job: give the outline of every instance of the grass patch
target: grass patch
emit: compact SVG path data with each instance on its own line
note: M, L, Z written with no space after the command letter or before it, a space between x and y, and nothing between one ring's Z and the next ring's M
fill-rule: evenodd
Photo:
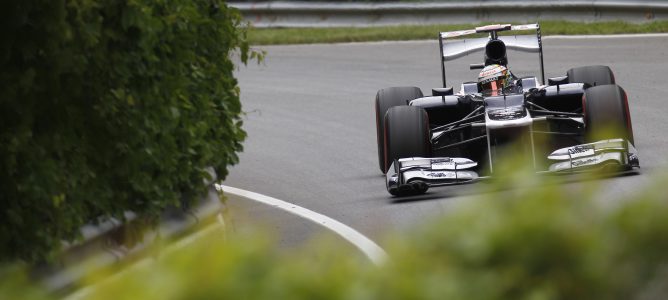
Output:
M249 33L249 40L252 45L306 44L313 43L329 43L352 42L379 41L419 40L430 39L435 39L438 32L473 28L485 24L442 24L440 25L411 25L376 27L310 28L254 28ZM659 21L637 24L619 21L611 22L587 23L560 21L547 21L540 22L543 35L569 35L602 34L645 33L657 33L668 32L668 21Z

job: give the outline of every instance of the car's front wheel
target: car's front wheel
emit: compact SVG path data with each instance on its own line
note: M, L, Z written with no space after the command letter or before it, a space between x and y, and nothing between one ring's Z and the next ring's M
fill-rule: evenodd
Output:
M423 97L422 91L416 87L392 87L378 90L375 101L376 122L377 136L378 158L380 170L385 173L390 166L385 164L384 139L384 128L385 116L387 112L391 107L400 106L407 106L409 101L415 99Z
M586 141L591 142L607 139L620 138L626 139L634 144L634 139L628 103L628 98L626 93L619 85L603 85L589 88L585 92L583 99L583 109L586 133Z
M414 157L431 157L431 146L428 115L424 109L418 107L408 106L397 106L389 109L385 115L384 130L384 165L388 166L382 171L387 172L394 159Z

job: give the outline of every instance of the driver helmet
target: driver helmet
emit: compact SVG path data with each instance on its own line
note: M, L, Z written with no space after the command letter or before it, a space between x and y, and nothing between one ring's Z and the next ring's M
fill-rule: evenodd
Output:
M480 92L489 91L493 91L502 90L510 85L512 78L510 71L504 66L496 64L492 64L484 67L480 73L478 79L478 88Z

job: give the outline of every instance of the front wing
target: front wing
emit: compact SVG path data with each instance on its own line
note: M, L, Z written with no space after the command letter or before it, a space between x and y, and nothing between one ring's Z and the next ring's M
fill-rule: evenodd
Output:
M413 157L399 159L394 161L386 174L387 189L390 194L400 196L424 193L431 187L466 183L481 179L477 171L478 163L466 158L448 158L444 157L430 158ZM548 170L537 172L541 173L554 174L588 172L599 170L610 171L627 171L639 167L639 161L636 148L629 141L622 139L612 139L572 146L554 151L547 158L551 163Z

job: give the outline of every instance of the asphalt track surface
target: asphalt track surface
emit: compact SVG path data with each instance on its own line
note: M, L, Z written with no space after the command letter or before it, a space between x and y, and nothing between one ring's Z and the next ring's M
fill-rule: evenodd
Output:
M385 190L384 178L379 171L376 146L374 99L377 89L393 86L419 86L427 95L433 87L441 87L438 41L431 41L304 45L260 47L268 52L265 63L240 67L236 74L241 88L245 130L249 133L238 165L233 167L224 184L256 192L287 201L328 216L350 226L381 244L385 234L410 228L431 217L448 213L455 205L478 195L476 184L432 189L425 195L403 200L391 197ZM641 174L600 180L602 198L612 202L621 200L641 189L657 174L663 172L668 162L665 153L668 148L667 122L668 104L667 88L668 84L668 36L599 38L550 38L543 40L546 76L563 76L570 67L601 64L612 67L617 81L628 93L636 144L640 154ZM231 214L244 222L263 222L280 231L282 241L288 244L299 243L324 230L310 223L260 205L233 198L230 202ZM448 65L448 82L458 90L459 83L475 79L477 73L467 69L468 63L480 62L482 54L474 53L459 62ZM538 74L537 54L509 55L509 66L516 76ZM568 183L566 187L577 187L578 183Z

